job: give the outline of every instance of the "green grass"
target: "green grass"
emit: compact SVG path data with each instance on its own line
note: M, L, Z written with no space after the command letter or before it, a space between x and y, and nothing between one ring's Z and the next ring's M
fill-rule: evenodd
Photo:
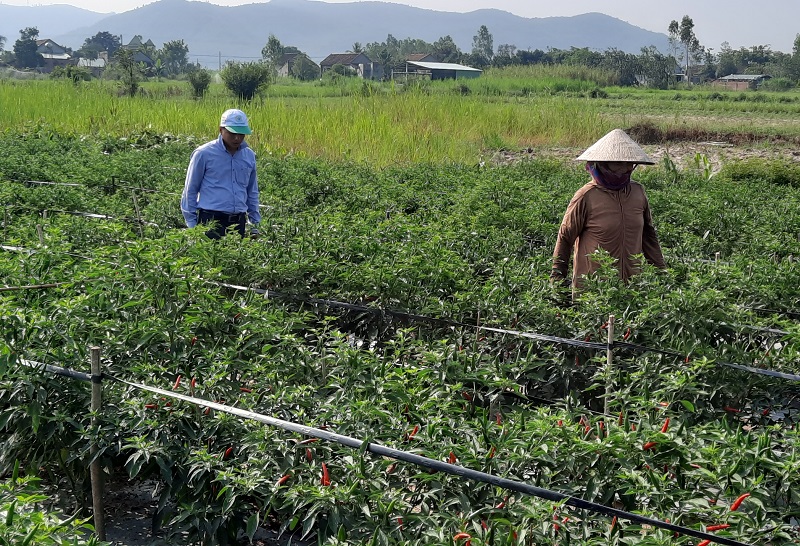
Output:
M521 69L490 70L479 79L437 82L379 83L350 78L304 83L281 79L251 103L241 104L232 99L221 84L214 84L202 100L190 99L189 84L177 81L144 81L141 96L123 97L114 82L94 81L76 85L59 81L26 81L0 80L0 122L7 130L48 125L57 131L96 136L151 132L160 134L193 135L202 140L215 137L218 113L232 106L240 106L250 115L255 132L249 141L259 154L292 154L336 160L352 160L380 166L441 162L474 163L500 149L584 147L614 127L628 128L646 123L690 137L701 130L725 140L726 135L749 135L752 140L800 139L800 95L796 92L774 93L752 92L726 92L709 89L659 91L599 86L605 74L575 67L563 67L559 70Z

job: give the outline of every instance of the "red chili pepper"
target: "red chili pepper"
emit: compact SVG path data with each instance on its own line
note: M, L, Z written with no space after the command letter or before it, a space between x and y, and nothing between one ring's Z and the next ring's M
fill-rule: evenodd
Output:
M621 411L619 412L618 421L618 425L622 425L624 421L624 415L623 411Z
M291 477L290 473L285 475L283 475L276 483L277 487L278 486L285 484Z
M396 468L396 463L394 463L390 465L387 468L386 473L389 474L395 473L394 472Z
M706 527L706 531L711 532L726 529L730 527L730 525L728 524L717 524L719 525L714 525Z
M488 456L489 459L491 459L495 456L496 450L494 446L491 446Z
M408 436L408 440L412 440L418 432L420 427L418 426L420 425L415 425L414 429L412 431Z
M727 406L725 406L724 409L726 411L734 413L738 413L742 411L741 410L733 407Z
M503 501L502 501L495 506L496 509L503 509L506 505L506 503L508 499L508 497L504 497Z
M195 336L194 338L193 336L190 342L190 345L193 346L195 345L197 341L197 337Z
M298 445L303 445L311 443L314 443L319 441L319 438L310 438L299 442Z
M223 458L223 459L227 459L232 455L233 451L233 447L229 447L229 449L228 447L224 453Z
M331 485L331 482L328 469L326 463L322 463L322 475L321 484L326 487Z
M635 423L631 423L631 431L635 431L637 430L636 425Z
M193 377L190 382L190 385L193 390L196 386L196 379L197 378Z
M690 361L690 357L688 354L685 358L685 363L689 363Z
M241 312L237 313L233 318L233 320L237 320L241 316Z
M309 462L313 461L313 454L310 448L306 448L306 458Z
M749 493L744 493L738 497L730 507L730 511L736 511L741 505L744 500L752 494Z
M670 423L670 419L671 418L667 417L664 422L664 423L661 428L660 432L662 433L666 433L668 431Z
M584 428L585 435L586 434L588 434L590 432L591 428L589 425L586 425Z
M150 403L151 404L145 404L145 408L150 409L158 409L158 406L159 405Z
M252 392L252 389L245 387L240 387L240 390L241 392L250 393Z
M488 526L485 520L482 519L481 522L481 526L484 531L488 530Z
M457 460L456 455L451 451L450 451L448 459L449 464L455 464Z
M182 375L178 375L175 381L173 386L173 390L177 390L180 387Z
M630 328L628 328L623 336L623 340L627 340L630 336L631 335L631 331Z
M453 540L456 541L464 539L470 539L471 535L467 533L463 532L460 532L453 536Z
M610 529L613 530L617 522L617 516L614 516L610 525Z
M502 423L502 415L499 413L497 413L496 416L496 421L497 425L501 425Z
M712 543L710 539L707 539L700 542L699 542L697 546L707 546Z
M600 430L604 430L604 421L599 421L598 425Z
M767 408L762 411L762 416L766 416L769 415L771 409Z
M652 441L645 443L642 448L645 451L653 449L657 446L657 442L653 441Z
M557 421L557 425L560 427L564 426L563 425L563 421L564 420L560 419Z
M471 394L466 391L462 391L462 397L466 400L472 402L473 398Z
M206 408L203 413L205 414L203 415L209 415L211 410L211 408L210 407L206 407Z

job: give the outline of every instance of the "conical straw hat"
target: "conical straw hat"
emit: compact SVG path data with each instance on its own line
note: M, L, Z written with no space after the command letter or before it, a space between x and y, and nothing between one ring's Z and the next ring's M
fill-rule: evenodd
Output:
M614 129L599 140L576 158L576 160L589 161L614 162L628 162L640 164L653 164L655 163L644 151L639 145L635 142L621 129Z

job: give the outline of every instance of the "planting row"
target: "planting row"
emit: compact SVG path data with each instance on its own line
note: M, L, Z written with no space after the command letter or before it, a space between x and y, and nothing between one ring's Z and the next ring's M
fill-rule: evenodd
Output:
M17 357L85 369L87 346L101 345L106 369L115 375L392 446L698 529L716 526L717 533L751 543L786 542L796 537L797 439L791 400L797 388L789 382L716 366L715 359L796 373L796 327L790 312L800 310L798 247L797 175L790 165L755 163L730 164L716 177L652 168L641 171L670 268L666 271L646 270L627 286L617 281L609 263L590 281L576 306L548 285L550 258L561 213L586 172L555 161L533 161L500 168L430 165L382 170L296 158L262 160L259 173L265 210L261 239L209 241L197 230L183 230L176 197L191 144L153 137L96 143L51 133L31 133L2 141L7 153L0 161L3 244L34 252L0 252L0 269L6 286L64 282L55 288L0 293L3 344L0 362L0 429L5 445L0 464L7 471L18 459L27 471L71 491L82 505L90 438L98 438L107 471L159 481L157 524L180 541L232 542L237 532L265 525L334 543L343 540L381 544L450 543L463 532L473 544L542 544L577 540L586 544L692 544L691 539L602 517L318 442L115 386L107 390L101 430L88 429L88 388L18 367ZM274 289L283 293L349 301L457 320L602 342L607 315L615 314L620 338L688 355L679 359L651 353L620 356L609 372L601 355L512 337L323 308L220 288L218 281ZM55 210L91 212L157 224L103 220L59 213ZM80 187L24 184L28 180L80 183ZM600 415L607 394L610 415Z

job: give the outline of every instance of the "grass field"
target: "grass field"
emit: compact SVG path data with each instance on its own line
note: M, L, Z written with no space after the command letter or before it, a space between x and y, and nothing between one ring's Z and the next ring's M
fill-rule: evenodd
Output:
M249 113L256 133L249 139L257 152L282 155L292 153L313 157L362 161L379 166L425 162L474 162L500 149L584 147L613 128L651 125L674 141L683 140L736 138L757 141L779 140L793 144L800 138L800 96L796 93L723 93L716 91L654 91L611 88L596 95L597 83L586 79L559 86L557 78L515 79L503 75L462 82L438 82L408 86L347 80L338 85L299 84L271 86L261 98L242 106ZM179 82L147 82L143 95L135 98L119 96L118 88L109 82L87 82L76 86L66 82L47 81L19 82L0 80L0 121L6 129L43 125L60 131L99 136L143 132L212 137L220 111L236 105L217 83L205 98L198 101L190 99L188 84Z

